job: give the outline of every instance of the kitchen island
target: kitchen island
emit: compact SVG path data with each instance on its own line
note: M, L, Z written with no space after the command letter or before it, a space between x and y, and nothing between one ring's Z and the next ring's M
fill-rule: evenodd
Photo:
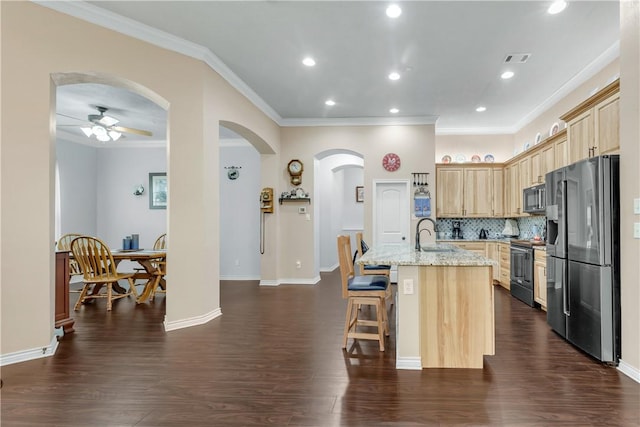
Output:
M356 262L363 264L376 265L398 265L398 278L396 336L396 369L447 368L483 368L483 355L492 355L495 351L494 294L492 282L492 272L495 262L484 257L451 244L435 244L423 245L420 252L407 244L375 246Z

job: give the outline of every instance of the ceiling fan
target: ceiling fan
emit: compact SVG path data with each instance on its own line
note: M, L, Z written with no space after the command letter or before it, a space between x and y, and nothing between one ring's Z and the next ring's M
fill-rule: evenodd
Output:
M87 118L89 123L79 127L87 137L95 136L100 141L105 142L118 140L122 135L122 133L128 133L146 136L152 136L152 132L150 131L121 126L116 126L119 120L105 114L109 108L102 106L95 106L100 114L89 114ZM83 120L60 113L57 114L76 120L85 121ZM60 125L63 126L79 126L77 125Z

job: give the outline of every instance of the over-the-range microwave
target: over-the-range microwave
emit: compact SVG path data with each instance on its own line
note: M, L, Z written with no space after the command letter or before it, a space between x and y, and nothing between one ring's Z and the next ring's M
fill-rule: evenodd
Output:
M523 189L523 212L533 214L544 214L546 207L545 188L545 184L542 184L531 187Z

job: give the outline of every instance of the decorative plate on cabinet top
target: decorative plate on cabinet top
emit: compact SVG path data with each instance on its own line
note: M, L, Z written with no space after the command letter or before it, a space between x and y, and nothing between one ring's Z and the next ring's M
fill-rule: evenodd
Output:
M486 154L484 158L484 162L491 163L493 163L495 160L494 156L491 154Z
M535 140L535 144L537 144L541 142L542 136L540 132L539 131L536 135Z
M466 156L462 154L457 154L455 158L455 161L458 163L462 163L466 162Z
M450 163L452 160L451 156L447 155L446 155L442 157L441 162L444 163Z
M481 157L478 155L476 154L472 156L471 161L473 163L477 163L481 162Z
M525 151L530 148L531 145L530 142L525 142L523 146L523 151Z
M556 123L554 123L550 129L549 136L552 136L556 134L559 130L559 125L556 121Z

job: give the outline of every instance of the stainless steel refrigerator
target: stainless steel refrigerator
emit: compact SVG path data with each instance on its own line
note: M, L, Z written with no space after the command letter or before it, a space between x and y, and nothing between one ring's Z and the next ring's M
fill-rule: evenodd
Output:
M617 364L620 358L620 302L619 187L619 155L612 155L589 158L546 174L547 222L547 320L552 329L585 352L602 361Z

